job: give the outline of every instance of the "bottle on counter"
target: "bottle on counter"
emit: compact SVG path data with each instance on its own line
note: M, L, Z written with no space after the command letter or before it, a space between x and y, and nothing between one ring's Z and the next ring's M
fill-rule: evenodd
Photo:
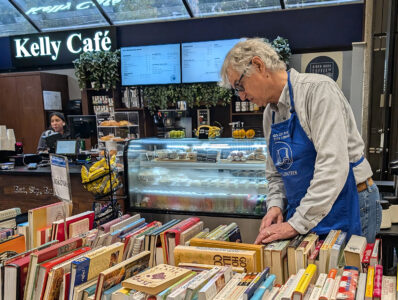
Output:
M236 100L235 103L235 112L240 112L241 110L241 101L240 100Z

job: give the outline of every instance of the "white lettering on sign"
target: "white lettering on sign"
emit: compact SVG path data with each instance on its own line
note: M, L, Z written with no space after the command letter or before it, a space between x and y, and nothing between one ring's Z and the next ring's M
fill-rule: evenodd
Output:
M50 56L53 61L57 60L60 50L62 42L61 40L51 40L49 36L45 36L43 37L39 37L37 41L31 42L31 38L16 39L14 40L16 52L16 58L22 58L44 56ZM109 30L104 31L96 31L93 38L89 37L82 39L82 33L74 33L68 36L66 43L67 50L74 54L78 54L82 52L97 51L110 51L112 42L109 36Z
M96 6L90 1L86 1L76 5L75 7L72 7L72 2L67 2L66 4L56 5L52 5L37 7L33 7L26 11L26 14L29 15L46 14L55 13L63 11L77 10L81 10L93 8ZM99 5L107 7L110 6L114 6L122 1L123 0L98 0Z

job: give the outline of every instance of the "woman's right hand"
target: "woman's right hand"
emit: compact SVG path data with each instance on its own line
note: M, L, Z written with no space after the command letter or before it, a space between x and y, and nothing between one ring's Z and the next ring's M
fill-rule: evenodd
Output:
M265 216L263 217L259 231L263 230L263 229L268 227L272 224L278 224L283 222L283 216L281 208L280 208L276 206L270 208Z

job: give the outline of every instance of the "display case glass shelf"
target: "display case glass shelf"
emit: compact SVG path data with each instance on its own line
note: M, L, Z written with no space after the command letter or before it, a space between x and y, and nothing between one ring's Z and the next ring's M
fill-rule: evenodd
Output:
M268 184L265 178L266 145L264 138L252 139L242 139L220 138L209 140L203 140L191 138L173 139L146 138L138 140L131 140L125 147L125 171L126 193L128 197L128 205L131 210L152 211L161 211L169 213L180 213L245 217L262 217L266 209L265 201L268 190Z

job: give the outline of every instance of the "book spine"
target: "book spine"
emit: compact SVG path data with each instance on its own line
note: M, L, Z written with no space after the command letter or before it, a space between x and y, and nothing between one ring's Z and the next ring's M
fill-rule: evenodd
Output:
M389 299L387 300L393 299L395 300L395 293L396 278L393 276L383 276L382 283L382 293L381 297L383 300L385 299Z
M371 255L369 264L372 266L376 266L374 265L379 264L379 255L380 241L381 241L380 239L376 239L375 242L372 253Z
M373 250L375 244L373 243L368 243L363 254L362 260L361 265L362 263L362 270L365 274L367 272L369 264L370 264L370 260Z
M337 276L336 276L332 292L330 299L332 300L336 300L337 298L338 291L339 289L341 278L341 276L339 275Z
M375 265L375 272L374 281L373 298L374 300L377 299L381 299L382 287L383 268L382 265Z
M263 281L264 283L264 281L269 273L269 268L267 267L266 269L259 273L253 281L248 287L245 291L243 295L243 299L246 300L250 299L258 288Z
M296 288L293 293L293 297L295 295L299 295L302 297L304 296L313 277L314 277L317 267L313 264L309 264L305 271L305 272L298 283Z
M261 300L266 290L271 290L275 281L276 278L274 274L272 274L267 277L267 278L260 286L255 292L251 298L249 299L254 300Z
M366 283L365 298L366 299L372 299L373 297L374 278L374 272L375 274L374 266L369 266L368 269L368 274Z
M318 277L313 290L309 298L311 300L318 300L320 296L322 289L327 279L327 274L323 273L321 273Z
M294 277L293 281L292 281L284 291L281 297L281 300L290 300L294 291L296 288L303 275L304 275L305 269L300 269Z
M343 271L340 282L337 297L337 299L341 299L354 300L357 286L358 276L358 272L357 268L350 268L346 267Z

